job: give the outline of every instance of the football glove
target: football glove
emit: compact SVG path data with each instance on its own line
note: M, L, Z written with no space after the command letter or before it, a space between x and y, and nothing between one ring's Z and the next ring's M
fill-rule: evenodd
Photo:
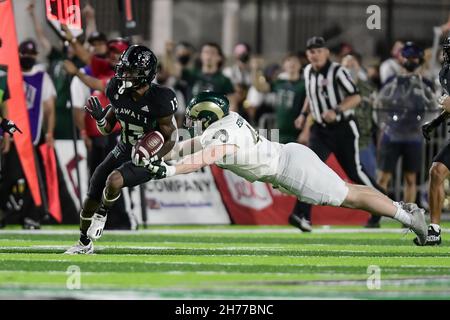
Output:
M2 119L1 123L0 121L0 126L2 130L12 136L15 131L17 131L22 134L22 131L17 127L13 121L6 119Z
M161 179L173 176L174 175L176 170L174 166L167 165L164 161L160 160L156 160L158 161L152 163L150 162L146 162L149 160L145 160L143 161L148 163L144 166L151 171L152 175L152 179L158 180Z
M107 106L103 109L97 96L91 96L88 100L88 106L85 106L85 110L89 113L92 118L96 120L99 124L100 125L104 125L105 123L105 117L107 113L112 106L110 105Z
M164 159L162 158L160 158L156 155L152 157L149 159L142 158L138 152L136 152L136 146L135 144L132 148L131 159L132 163L136 166L138 166L147 167L149 164L157 161L160 160L164 161Z

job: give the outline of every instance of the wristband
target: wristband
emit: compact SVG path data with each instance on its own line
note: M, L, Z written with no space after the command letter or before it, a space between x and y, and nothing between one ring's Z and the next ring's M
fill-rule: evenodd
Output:
M307 117L308 117L309 114L310 113L305 111L300 114L304 116Z

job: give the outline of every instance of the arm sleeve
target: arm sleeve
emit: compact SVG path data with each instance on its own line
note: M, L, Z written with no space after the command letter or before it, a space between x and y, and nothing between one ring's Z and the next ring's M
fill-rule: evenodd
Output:
M345 68L341 67L340 68L336 74L336 82L337 80L339 86L348 94L346 95L351 95L358 94L359 92L350 75Z

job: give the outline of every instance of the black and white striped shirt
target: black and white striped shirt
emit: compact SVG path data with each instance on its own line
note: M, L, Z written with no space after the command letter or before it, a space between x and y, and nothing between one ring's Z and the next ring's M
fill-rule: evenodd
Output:
M328 61L325 66L318 71L315 71L310 64L305 67L304 74L307 96L310 107L310 111L315 121L322 124L326 124L322 117L322 113L331 109L335 109L347 96L358 94L358 90L347 70L339 64L334 62ZM344 117L346 118L353 114L355 110L351 109L344 112ZM340 115L337 120L338 121L342 120L341 119Z

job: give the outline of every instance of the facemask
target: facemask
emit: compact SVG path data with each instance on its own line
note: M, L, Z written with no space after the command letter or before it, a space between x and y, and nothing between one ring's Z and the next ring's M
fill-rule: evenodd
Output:
M238 59L243 63L247 63L250 59L250 55L247 53L243 53L245 54L240 55Z
M183 66L187 65L189 62L191 57L189 56L191 55L182 55L178 57L178 62Z
M405 62L404 61L403 66L408 72L412 72L416 70L419 66L419 64L413 61L409 61L409 60Z
M118 92L119 94L123 94L125 90L126 89L131 88L133 87L133 83L130 81L126 81L122 80L121 82L121 86L119 88Z
M35 65L36 61L36 59L32 57L26 56L22 57L20 57L20 63L22 70L29 70Z

